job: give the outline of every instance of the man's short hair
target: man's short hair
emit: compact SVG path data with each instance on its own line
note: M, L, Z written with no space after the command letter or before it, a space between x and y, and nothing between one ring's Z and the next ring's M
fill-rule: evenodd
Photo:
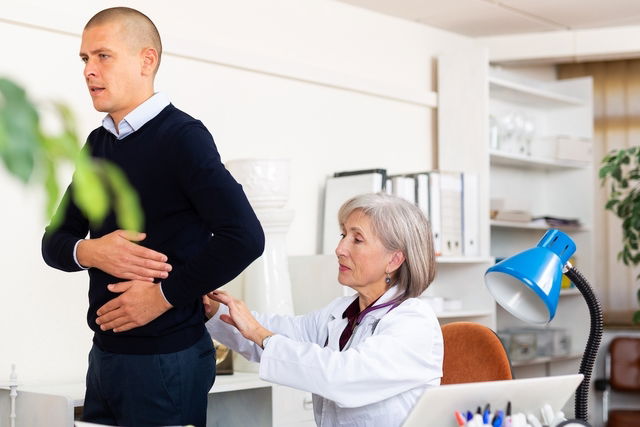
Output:
M85 30L91 27L113 22L118 22L122 23L128 33L133 36L132 38L140 43L140 48L151 47L157 51L158 55L158 63L154 73L158 70L160 63L162 52L162 45L160 36L156 26L146 15L135 9L124 7L113 7L101 11L94 15L87 23L84 28Z

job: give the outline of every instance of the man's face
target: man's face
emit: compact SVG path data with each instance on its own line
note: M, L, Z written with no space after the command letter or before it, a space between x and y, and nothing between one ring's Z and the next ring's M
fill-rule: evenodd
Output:
M97 111L109 113L116 124L148 97L142 71L143 61L141 50L136 47L135 41L127 41L127 35L121 23L108 23L88 28L83 32L80 52L80 56L85 64L84 75L94 107Z

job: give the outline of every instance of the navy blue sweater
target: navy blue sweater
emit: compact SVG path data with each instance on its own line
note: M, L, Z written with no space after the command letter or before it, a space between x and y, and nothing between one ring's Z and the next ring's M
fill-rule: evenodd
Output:
M90 134L87 143L94 157L107 159L120 166L138 193L145 216L144 232L148 235L141 245L165 254L173 268L168 277L162 281L163 293L173 308L148 324L126 332L101 331L96 323L97 311L101 306L118 295L107 290L106 285L127 280L114 277L96 268L89 269L90 284L87 322L94 333L94 342L102 350L115 353L138 354L168 353L182 350L194 344L204 333L202 295L223 285L235 277L263 252L264 246L263 230L241 187L223 166L211 135L200 121L170 105L137 131L119 141L101 126ZM98 238L118 229L112 212L100 227L92 227L71 199L73 182L65 193L66 212L62 225L54 231L48 226L43 238L42 253L47 264L63 271L81 271L73 258L74 244L89 233L91 238Z

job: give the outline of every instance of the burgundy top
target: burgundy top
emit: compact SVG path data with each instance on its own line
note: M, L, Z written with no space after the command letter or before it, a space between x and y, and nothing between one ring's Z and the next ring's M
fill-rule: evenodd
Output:
M342 318L348 318L347 324L340 337L339 342L339 348L341 352L345 347L354 332L355 328L359 324L366 314L374 310L375 310L393 305L392 309L399 305L401 301L397 298L382 304L376 306L372 305L378 300L373 301L370 305L360 312L359 309L359 298L356 298L346 309L343 313Z

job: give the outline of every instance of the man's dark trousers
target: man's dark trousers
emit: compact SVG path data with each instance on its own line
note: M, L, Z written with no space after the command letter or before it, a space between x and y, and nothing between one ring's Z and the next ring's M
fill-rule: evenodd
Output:
M176 353L143 355L117 354L102 351L94 344L89 355L89 365L86 382L87 387L83 412L83 420L101 424L134 427L151 427L171 425L186 425L191 424L197 427L205 427L208 392L215 381L215 352L210 335L206 332L195 345Z

